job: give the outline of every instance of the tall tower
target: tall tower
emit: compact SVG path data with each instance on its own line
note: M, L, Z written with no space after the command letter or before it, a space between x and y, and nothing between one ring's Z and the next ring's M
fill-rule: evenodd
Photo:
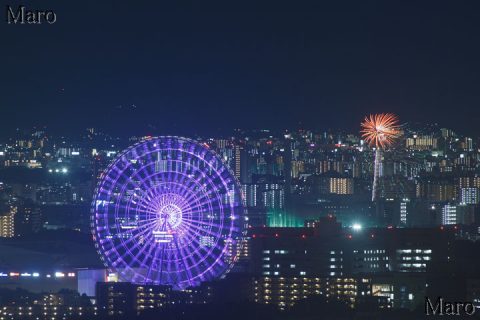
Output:
M0 216L0 237L4 238L8 238L16 236L15 235L15 215L17 212L17 207L15 206L10 206L7 211L1 215Z
M235 162L234 173L238 181L240 181L241 173L241 160L242 150L240 146L239 145L235 145L234 158Z
M382 156L383 158L382 152L380 148L376 148L375 152L374 167L374 175L372 189L372 201L376 201L378 198L379 190L379 182L382 163Z

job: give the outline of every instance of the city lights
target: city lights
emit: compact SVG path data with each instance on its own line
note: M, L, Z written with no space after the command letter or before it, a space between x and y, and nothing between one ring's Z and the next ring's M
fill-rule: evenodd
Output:
M219 6L189 5L179 1L126 4L122 2L30 1L8 4L4 21L2 60L0 148L0 320L207 319L211 320L284 319L376 319L473 318L468 311L480 314L480 225L480 44L480 2L451 1L421 2L318 2L313 5L275 2L244 8L228 0ZM58 23L40 26L33 12L58 15Z
M362 225L357 223L356 223L352 225L352 229L356 231L358 231L362 230Z

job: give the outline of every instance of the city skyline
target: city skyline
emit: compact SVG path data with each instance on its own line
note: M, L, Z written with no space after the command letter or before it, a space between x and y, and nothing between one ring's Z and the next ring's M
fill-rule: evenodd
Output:
M70 128L66 131L54 126L40 125L28 126L30 125L21 125L3 132L0 138L0 142L6 143L8 139L12 139L22 137L27 137L32 134L41 132L45 133L49 136L59 138L63 137L74 138L78 138L92 130L107 135L112 138L116 138L123 139L131 137L141 137L171 135L198 138L231 138L243 136L270 135L273 137L278 137L293 133L310 132L318 134L351 135L362 137L362 125L360 122L367 116L373 115L369 113L358 119L357 127L348 128L329 126L322 127L316 126L307 127L302 125L296 126L278 128L264 127L241 127L218 128L214 129L205 127L185 128L164 128L151 125L141 128L129 131L99 126L89 126L74 128ZM480 136L462 129L455 130L453 126L447 123L442 123L411 121L406 121L409 119L402 119L399 122L399 135L403 136L404 131L413 132L422 135L431 135L443 128L450 130L461 136L467 136L477 140Z
M271 306L265 314L298 318L304 304L325 313L338 303L339 313L350 319L360 310L387 317L405 310L413 319L425 296L449 295L455 292L466 292L455 296L466 301L471 308L477 305L476 276L480 261L473 254L463 255L477 248L479 241L480 184L478 139L434 125L396 127L396 121L382 123L382 116L378 116L364 128L370 135L384 142L383 134L393 134L396 138L379 152L372 152L376 145L363 140L359 129L354 135L339 131L317 132L305 130L284 133L236 131L226 136L197 136L192 139L124 135L119 137L89 127L71 135L57 135L31 128L28 132L5 136L0 146L0 248L4 258L0 263L0 294L10 298L0 307L0 315L12 320L27 310L34 316L42 310L48 314L104 319L128 314L128 319L143 319L151 313L173 312L175 316L201 308L224 306L240 299L250 302L237 307L248 312ZM238 239L234 250L228 237L222 245L220 232L213 232L223 219L211 219L227 200L218 193L227 190L208 182L212 174L193 168L212 150L218 162L210 158L206 164L227 168L221 178L239 182L246 212L247 233ZM145 255L145 248L159 256L159 247L169 245L188 256L191 251L199 259L206 248L222 248L230 271L222 281L209 276L189 287L176 281L190 278L176 276L169 262ZM213 229L184 234L192 239L189 245L175 244L175 226L182 232L182 219ZM186 198L195 200L210 206L198 211L199 219L193 219ZM212 197L195 187L202 180L216 196ZM175 262L180 273L185 265L191 266L197 259L186 258L188 262ZM19 305L13 287L20 287L25 298ZM179 187L162 189L162 184L171 182ZM457 269L469 265L459 280ZM169 276L157 266L165 262ZM224 268L215 271L216 277L224 272ZM144 261L138 267L135 256ZM236 254L233 266L229 257ZM133 259L125 258L128 251Z
M139 319L300 320L423 319L427 316L471 316L480 311L480 223L480 41L480 3L441 0L420 2L390 1L220 3L104 1L0 1L4 16L0 23L2 69L0 91L0 320Z

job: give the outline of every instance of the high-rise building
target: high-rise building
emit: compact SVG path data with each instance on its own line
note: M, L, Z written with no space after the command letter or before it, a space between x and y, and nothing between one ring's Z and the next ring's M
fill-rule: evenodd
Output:
M352 194L354 193L354 188L353 179L349 178L335 177L333 177L329 179L329 190L331 194L339 194L343 195Z
M299 178L300 174L304 172L305 170L303 161L299 161L295 160L293 161L291 161L291 177L295 179L298 178Z
M146 310L163 308L168 305L195 304L200 304L207 303L212 294L211 292L212 288L207 284L198 287L181 290L173 290L171 286L166 285L136 284L128 282L98 282L96 286L96 295L98 308L101 314L115 319L119 318L126 319L134 318Z
M422 180L417 183L416 188L416 194L417 198L426 200L434 202L441 202L456 201L456 189L453 183L446 181L426 180Z
M222 149L228 148L226 147L229 146L230 142L230 141L226 139L216 139L215 142L217 150Z
M293 306L298 300L304 299L313 294L321 294L321 278L291 277L259 277L254 280L254 301L257 303L278 305L282 309Z
M0 319L48 319L52 320L63 319L97 319L97 307L93 305L89 299L81 296L73 290L65 290L58 293L31 293L27 291L23 291L21 298L12 300L10 299L2 301L2 306L0 309Z
M323 194L354 195L354 182L353 178L351 178L334 171L330 171L323 174L317 175L313 175L307 178L308 184L312 193Z
M266 183L265 188L262 192L263 203L266 208L273 209L283 209L285 206L285 195L284 190L282 185L276 184L267 184Z
M458 223L457 218L457 205L447 204L443 206L442 211L442 225L447 225L456 224Z
M400 203L400 224L404 226L407 225L408 219L408 215L410 199L404 197Z
M245 198L245 203L247 207L256 207L258 204L258 200L257 202L258 196L258 185L256 184L243 184L242 186L242 190L244 194Z
M454 237L453 232L437 229L410 229L404 228L372 229L346 229L340 227L333 217L328 217L315 221L305 221L305 228L252 228L251 263L251 273L254 277L255 301L287 308L299 300L314 294L320 294L325 298L343 301L352 306L360 299L367 296L384 297L389 306L410 308L415 307L425 294L425 278L432 265L447 263L451 249L450 244ZM375 286L372 291L373 282Z
M8 238L16 236L15 235L15 216L17 212L17 207L15 206L11 206L7 208L6 212L4 211L0 216L0 237Z
M139 314L144 310L152 308L160 308L169 302L170 297L172 290L171 286L150 285L137 285L132 283L120 282L111 283L109 282L98 282L96 288L97 303L101 311L107 316L116 318L125 317L133 317Z
M246 184L242 185L242 191L244 192L246 205L249 207L262 207L270 209L283 209L285 206L285 193L283 184L271 183L261 183L257 184Z
M360 291L364 286L356 282L359 280L352 278L343 278L339 277L335 278L303 277L259 277L254 279L254 301L258 303L278 305L281 310L292 306L301 299L305 299L313 295L321 295L328 298L328 300L337 300L342 301L353 307L355 303L356 298L360 295ZM370 282L370 279L362 279L364 284Z
M463 204L478 204L480 199L480 190L477 188L461 188L460 191L460 203Z
M317 164L317 173L321 173L319 174L326 173L332 171L334 171L340 173L344 173L344 166L343 162L339 161L329 160L322 160L324 161L319 161Z
M406 147L407 149L420 151L425 150L433 150L437 149L438 145L438 139L432 136L420 136L414 135L414 136L406 139Z
M346 277L358 274L371 274L396 272L425 273L429 264L447 261L448 242L453 240L453 233L436 229L411 229L403 228L381 229L337 229L329 232L332 226L324 221L317 226L301 228L252 228L251 254L252 260L252 274L257 276L278 277Z
M464 149L466 151L473 151L473 139L468 137L465 137L461 144L463 150Z
M235 176L239 181L241 177L241 172L242 154L242 150L240 146L239 145L235 145L234 160L235 158L234 168L234 172Z
M455 136L455 133L450 129L444 128L439 129L441 130L441 134L443 138L450 138Z
M479 188L480 190L480 176L475 175L473 176L469 176L459 177L457 180L457 186L460 188Z

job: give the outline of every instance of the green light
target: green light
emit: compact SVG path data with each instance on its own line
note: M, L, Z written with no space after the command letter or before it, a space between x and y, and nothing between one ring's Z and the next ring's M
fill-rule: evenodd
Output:
M304 225L304 220L299 218L292 214L279 210L272 210L267 213L267 223L268 227L303 227Z

